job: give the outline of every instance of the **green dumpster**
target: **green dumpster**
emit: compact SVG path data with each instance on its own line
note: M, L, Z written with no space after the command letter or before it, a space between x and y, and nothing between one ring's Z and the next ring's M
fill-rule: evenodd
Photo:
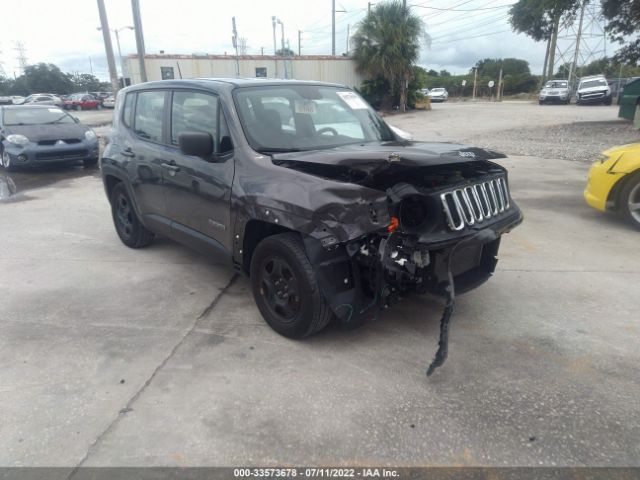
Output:
M634 120L637 108L640 107L640 79L637 79L625 85L620 102L619 114L617 115L621 118L624 118L628 120Z

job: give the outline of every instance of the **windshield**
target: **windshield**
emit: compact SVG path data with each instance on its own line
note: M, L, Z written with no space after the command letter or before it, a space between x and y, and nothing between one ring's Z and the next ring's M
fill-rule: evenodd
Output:
M382 121L368 104L352 91L335 87L306 85L283 85L281 86L239 88L234 91L234 98L244 132L251 147L258 151L294 151L319 149L366 142L395 140L388 126Z
M593 80L581 82L580 87L580 89L586 88L601 87L605 87L609 84L605 81L606 80L600 79L596 80Z
M36 125L56 123L75 123L74 119L65 112L60 109L54 108L28 108L16 109L4 109L3 120L4 126L19 125Z
M551 81L546 83L545 88L568 88L568 82L564 81Z
M444 90L444 88L434 88L430 91L433 92L443 92Z

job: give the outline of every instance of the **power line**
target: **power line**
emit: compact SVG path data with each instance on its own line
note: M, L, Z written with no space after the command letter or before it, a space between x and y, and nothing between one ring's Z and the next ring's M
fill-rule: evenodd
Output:
M432 27L438 26L462 19L466 19L470 16L466 13L462 13L433 24L429 25ZM477 14L474 18L475 19L484 15L490 14L495 14L495 12L489 11L482 11ZM426 14L420 17L429 20L434 15ZM498 0L491 0L491 1L481 6L487 6L493 3ZM499 12L498 15L502 15L502 12Z
M432 42L432 44L444 44L451 43L459 41L466 40L483 37L495 35L503 33L512 32L512 29L507 29L509 30L505 30L493 32L482 34L466 37L463 37L449 40L445 41L436 42Z
M429 6L417 5L409 5L412 6L432 10L442 11L465 12L473 12L485 10L493 10L501 8L510 7L514 4L507 4L505 5L496 6L490 7L482 7L470 9L441 8Z
M489 25L493 25L497 23L507 19L508 15L501 14L500 16L485 19L481 22L475 22L461 24L453 26L434 32L429 33L435 37L440 37L448 35L454 32L459 34L461 30L465 31L478 29Z

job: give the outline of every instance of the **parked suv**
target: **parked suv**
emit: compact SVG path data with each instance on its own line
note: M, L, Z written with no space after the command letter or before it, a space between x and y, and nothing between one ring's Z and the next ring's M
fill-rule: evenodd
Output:
M568 80L552 80L547 82L539 94L539 104L542 105L549 102L569 104L570 103L571 95L569 88Z
M601 103L608 105L612 105L612 100L611 91L607 79L601 75L600 75L581 78L576 93L576 104Z
M495 269L501 235L521 223L521 212L510 197L506 169L491 161L505 156L494 151L448 143L426 143L401 140L357 93L341 85L295 81L239 79L202 79L153 82L125 88L117 96L112 135L102 158L102 174L116 230L124 245L135 248L147 246L156 234L167 236L228 263L250 277L254 298L263 317L277 332L288 337L302 337L321 330L334 316L348 324L358 324L408 292L446 292L452 299L454 283L458 292L474 288L487 280Z

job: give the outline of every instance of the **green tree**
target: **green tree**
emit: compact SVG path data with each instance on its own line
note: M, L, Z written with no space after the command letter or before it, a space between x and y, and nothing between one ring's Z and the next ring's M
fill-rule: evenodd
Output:
M438 72L436 70L432 69L431 69L427 71L427 75L430 76L436 77L438 76Z
M283 49L279 49L276 51L276 55L281 56L294 56L295 54L295 52L289 48L285 48Z
M640 0L602 0L602 4L603 14L607 22L605 29L611 36L617 42L624 45L615 55L615 59L620 62L626 62L630 64L636 64L640 63L640 37L636 34L640 32Z
M479 75L484 75L489 77L496 81L498 80L500 69L503 71L503 76L508 75L526 75L530 74L529 63L525 60L513 58L495 59L486 58L477 62L475 68L477 68Z
M407 89L413 70L413 66L418 59L421 41L424 37L424 25L420 17L411 13L408 8L404 8L401 2L397 0L390 0L378 3L358 25L357 30L352 39L353 55L357 63L358 70L371 78L382 77L388 82L391 96L399 92L400 109L405 112L407 103Z
M77 92L100 91L110 89L110 84L105 82L101 82L98 78L91 74L79 74L73 75L71 79L73 86L73 90Z
M452 74L445 69L444 69L440 71L439 76L442 77L450 77L451 75Z
M514 31L526 34L536 41L547 41L547 46L543 71L543 76L552 76L554 64L558 30L561 23L568 25L574 21L576 13L583 0L519 0L509 9L510 22Z
M41 92L61 94L67 94L73 92L73 83L71 79L71 75L64 73L54 64L39 63L25 67L23 77L30 92Z

